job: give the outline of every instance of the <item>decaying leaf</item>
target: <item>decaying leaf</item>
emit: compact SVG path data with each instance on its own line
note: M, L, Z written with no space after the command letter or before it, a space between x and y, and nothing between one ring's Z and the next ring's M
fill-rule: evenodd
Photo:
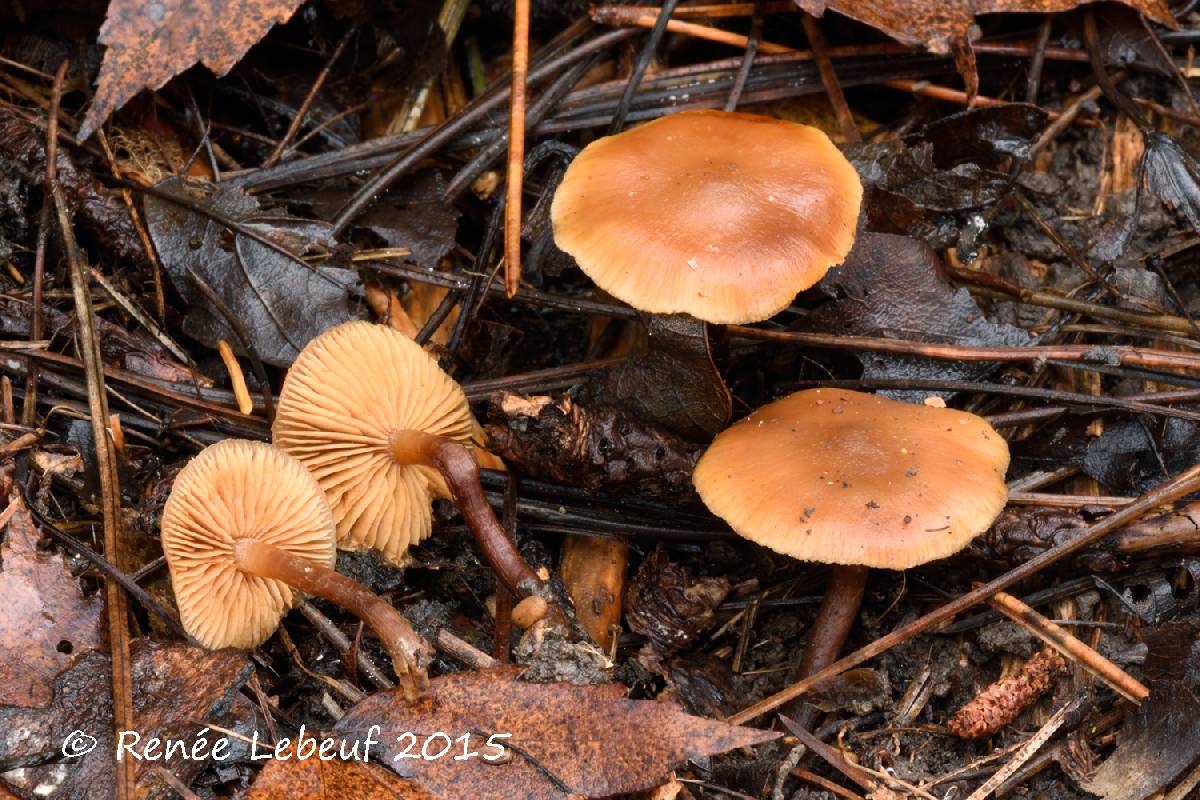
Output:
M44 708L0 707L0 762L41 764L3 774L3 782L21 798L54 798L64 800L86 800L114 795L112 747L102 743L81 757L62 759L61 754L68 739L85 747L92 737L103 743L112 742L111 667L108 655L96 652L85 655L55 681L53 702ZM134 714L142 747L151 738L181 740L190 748L202 737L210 750L221 736L210 728L203 737L200 733L208 724L235 729L248 704L238 692L253 670L247 655L230 649L214 652L180 643L159 644L137 639L132 646L132 677ZM168 769L185 783L212 763L211 759L180 758L177 750L170 758L137 762L138 797L160 799L178 796L152 768L156 765ZM245 749L235 738L229 744Z
M1108 800L1140 800L1167 786L1200 755L1200 618L1165 624L1146 637L1148 652L1145 670L1151 695L1124 724L1118 736L1118 745L1110 757L1101 764L1083 788Z
M214 348L221 338L237 348L238 339L224 318L197 286L188 270L193 270L219 295L244 327L259 356L270 364L288 366L302 347L324 329L353 318L348 289L357 281L357 273L349 269L304 265L244 233L231 232L213 219L170 201L148 196L145 215L154 244L175 287L191 306L183 325L188 334ZM295 256L301 256L328 241L326 223L263 212L255 198L240 189L222 186L199 186L172 179L159 185L160 189L180 197L188 204L197 203L268 239Z
M101 617L104 604L99 594L85 596L63 557L56 553L40 553L37 549L39 533L24 502L18 497L10 502L18 504L5 528L5 538L0 550L0 598L4 598L0 610L0 704L29 707L43 706L51 701L54 678L82 655L101 646L103 639Z
M1093 0L796 0L797 4L807 12L819 17L828 9L869 25L907 45L922 45L936 53L948 53L954 47L967 45L971 39L971 30L975 15L993 13L1052 13L1068 11ZM1163 0L1120 0L1125 4L1161 24L1176 27L1176 23Z
M349 739L367 735L370 725L380 725L384 760L401 776L413 779L437 797L452 800L468 797L478 800L566 800L570 795L598 798L648 789L663 782L672 768L690 760L768 741L779 735L687 715L671 703L628 700L622 685L535 684L518 681L519 668L501 667L492 670L448 675L433 680L428 693L413 705L394 692L381 692L356 705L334 728ZM455 741L446 755L431 761L418 757L430 738L428 753L439 753L446 741L436 731L454 739L471 732L470 751L493 756L497 751L485 744L494 734L512 756L490 762L479 756L457 762L452 756L463 754L463 741ZM400 734L413 731L415 743Z
M844 264L831 270L819 285L837 299L817 309L802 322L805 329L848 335L880 336L936 343L984 346L1025 346L1031 342L1029 335L1013 326L988 322L965 287L955 290L943 276L940 261L929 245L916 239L888 234L865 233L860 236ZM977 379L991 371L994 366L978 362L934 362L916 357L864 352L858 356L864 367L864 378L933 378L967 380Z
M79 131L79 139L87 139L115 111L144 88L159 89L173 77L197 63L203 63L220 77L228 72L241 58L274 24L286 22L301 4L300 0L158 0L149 3L138 0L112 0L98 40L107 47L94 97Z
M1016 103L973 109L935 120L916 133L846 147L846 155L859 173L863 183L867 230L903 234L925 239L958 237L958 223L946 224L945 214L988 207L1011 189L1010 169L1015 161L1026 159L1048 122L1046 113L1034 105Z
M334 759L326 761L314 757L303 760L269 760L244 796L244 800L293 800L299 798L306 800L436 800L435 796L426 791L417 784L399 777L384 766L374 762Z
M643 351L631 356L622 364L604 371L593 379L592 403L597 406L609 405L627 410L643 421L670 429L690 439L708 441L726 426L732 413L731 395L713 361L707 324L686 315L654 315L647 322L647 342Z

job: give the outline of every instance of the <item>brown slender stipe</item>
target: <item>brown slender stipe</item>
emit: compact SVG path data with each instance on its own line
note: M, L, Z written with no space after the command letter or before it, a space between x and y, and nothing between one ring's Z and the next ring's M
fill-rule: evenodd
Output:
M428 661L430 654L425 643L416 635L410 623L392 606L356 581L327 568L316 565L305 559L271 544L253 539L239 539L232 545L236 564L246 573L283 582L307 594L324 599L355 615L371 628L389 653L402 685L416 683L415 688L423 689L427 679L422 669L408 674L416 681L406 681L403 672L410 665Z
M497 520L481 488L477 460L468 445L478 429L461 388L417 343L390 328L361 321L335 326L311 341L300 354L285 379L273 428L275 443L307 466L328 497L338 529L338 546L347 549L375 549L394 562L402 564L408 547L426 538L432 530L431 504L434 496L454 500L484 555L502 583L519 598L534 592L541 584Z
M277 629L282 616L300 602L298 591L321 597L356 615L376 633L392 657L394 669L406 696L415 697L427 684L425 669L433 652L398 611L357 582L334 572L335 530L332 515L321 488L298 460L265 443L227 440L206 448L180 472L164 509L161 538L183 626L200 643L215 650L223 647L256 648Z
M463 444L415 430L398 430L389 435L388 450L398 464L417 464L437 469L445 480L453 501L468 524L485 558L505 586L517 596L523 597L541 583L533 571L521 556L495 516L482 490L478 465L473 455Z

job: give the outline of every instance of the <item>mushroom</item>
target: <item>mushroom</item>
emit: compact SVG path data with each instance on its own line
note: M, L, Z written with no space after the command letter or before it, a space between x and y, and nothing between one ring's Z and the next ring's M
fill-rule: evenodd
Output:
M799 392L764 406L717 436L696 466L692 480L703 502L743 537L795 558L835 565L800 667L804 677L835 661L859 610L868 568L905 569L951 555L988 528L1007 502L1007 488L1003 478L1009 462L1008 444L984 419L963 411L904 403L854 391L813 389Z
M820 129L749 114L706 110L681 112L591 143L573 160L554 196L551 212L555 241L601 289L636 308L653 313L686 313L711 323L744 323L766 319L788 306L797 293L815 284L831 266L841 262L853 245L863 190L855 169Z
M327 495L336 522L338 546L347 549L376 549L394 563L400 563L409 546L427 537L432 529L432 496L452 498L502 584L521 597L542 585L495 517L480 485L478 464L468 445L476 425L462 390L416 342L387 327L356 321L334 326L309 342L286 374L272 430L275 444L304 463Z
M209 648L254 648L275 632L283 615L299 602L297 592L321 597L356 615L376 633L390 654L403 687L411 695L423 687L432 651L397 610L359 583L335 572L335 528L330 508L319 485L299 461L269 444L229 439L205 448L179 472L164 509L160 534L183 626L190 635Z

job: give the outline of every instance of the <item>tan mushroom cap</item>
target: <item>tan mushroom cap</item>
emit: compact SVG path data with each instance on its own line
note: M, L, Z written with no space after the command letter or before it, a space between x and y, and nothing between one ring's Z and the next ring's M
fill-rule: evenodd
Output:
M395 430L417 430L469 444L475 424L463 391L419 345L394 329L357 320L333 327L311 341L288 371L278 403L273 432L275 444L299 459L311 471L328 497L336 521L338 545L345 549L373 549L399 564L408 548L426 538L432 530L432 496L449 497L448 489L438 471L424 466L397 464L388 451L388 437Z
M699 461L692 479L704 503L742 536L784 554L805 560L903 570L956 553L991 524L1007 502L1004 475L1010 459L1006 441L984 420L967 412L899 402L858 392L815 388L797 393L763 407L720 434Z
M283 582L242 573L234 561L233 546L237 539L250 538L267 542L323 567L333 568L336 555L333 518L320 487L300 462L280 450L264 443L228 439L206 448L180 471L164 509L161 526L161 538L182 622L188 632L207 647L217 649L225 647L254 648L274 633L281 619L298 601L296 592Z
M861 182L854 168L820 129L761 116L716 111L689 111L671 115L590 144L573 161L555 195L551 209L555 241L600 288L636 308L653 313L686 313L712 323L741 323L764 320L787 307L797 293L815 284L831 266L841 263L853 244L862 194Z

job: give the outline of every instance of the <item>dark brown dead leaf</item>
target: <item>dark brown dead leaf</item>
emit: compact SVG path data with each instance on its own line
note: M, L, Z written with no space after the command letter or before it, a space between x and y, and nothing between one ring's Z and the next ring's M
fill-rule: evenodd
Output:
M859 237L844 264L829 271L819 286L836 298L803 319L803 329L846 335L879 336L937 343L983 346L1025 346L1031 342L1029 335L1013 326L987 321L966 288L954 289L944 276L940 260L928 244L910 237L865 232ZM989 373L995 366L977 362L936 362L915 357L866 352L858 356L864 367L863 378L926 378L975 380Z
M976 15L992 13L1053 13L1069 11L1092 0L795 0L804 11L819 17L828 9L864 23L907 45L922 45L936 53L949 53L952 48L964 46L970 41L970 30ZM1177 24L1163 0L1121 0L1123 4L1140 12L1156 22L1173 27Z
M51 762L3 774L8 788L22 798L54 798L58 800L89 800L114 796L112 747L106 745L112 732L110 659L95 651L84 656L55 680L53 702L43 709L0 707L0 761L38 763L40 757ZM238 692L253 670L247 655L230 649L214 652L180 643L158 644L139 639L133 643L132 683L134 690L134 715L143 743L152 737L182 740L191 747L207 724L236 730L248 704ZM170 759L137 762L138 797L156 800L179 796L153 770L154 765L165 767L186 783L214 762L179 758L177 751ZM85 756L65 760L60 757L64 742L76 730L102 742ZM210 746L221 735L209 729L205 737Z
M732 412L731 395L713 361L708 327L705 323L685 315L661 316L651 316L647 324L647 342L645 348L619 365L604 371L593 379L592 400L595 406L611 406L625 409L642 421L667 428L693 440L708 441L727 425Z
M1140 800L1167 786L1200 755L1200 618L1164 624L1145 638L1148 649L1145 671L1151 695L1124 724L1118 735L1117 747L1082 787L1108 800Z
M1029 157L1030 149L1048 124L1047 114L1036 105L1013 103L999 106L972 109L935 120L921 130L904 136L847 146L846 154L864 183L865 230L908 235L928 240L958 236L959 220L945 218L950 213L989 207L1011 189L1010 169L1014 162Z
M244 795L244 800L391 800L436 800L435 796L427 792L417 784L399 777L385 767L373 762L333 760L323 761L316 757L305 760L270 760Z
M228 72L249 48L261 39L274 24L286 22L302 0L159 0L147 3L140 0L112 0L98 40L107 46L94 97L80 129L79 139L87 139L115 111L144 88L155 90L196 63L202 63L220 77Z
M353 318L349 290L357 280L357 273L350 269L303 265L248 235L231 232L215 220L170 201L146 197L147 227L173 285L191 306L183 325L189 335L214 348L222 338L238 349L238 339L221 314L197 286L188 271L194 269L223 300L244 327L255 349L264 362L288 366L307 342L327 328ZM206 207L272 241L297 257L328 242L326 223L264 212L256 199L237 187L195 186L172 178L158 188Z
M85 596L61 554L37 552L39 533L24 502L18 498L11 501L18 504L5 529L4 543L0 548L0 598L4 599L0 611L0 704L27 707L44 706L52 700L54 678L82 655L101 646L103 639L101 619L103 602L98 594Z
M335 728L349 739L364 737L372 724L382 725L383 760L402 776L416 781L436 796L448 800L566 800L567 796L606 797L648 789L664 781L671 769L686 761L768 741L779 735L687 715L672 703L626 700L623 685L534 684L518 681L519 668L503 667L492 670L448 675L433 680L428 693L414 705L394 692L381 692L356 705ZM396 738L408 730L418 736L413 753L419 753L427 737L440 731L453 739L471 732L471 750L491 754L484 744L492 734L512 734L502 741L513 757L504 763L490 763L478 757L456 762L450 753L434 761L397 757L408 745ZM429 751L438 752L444 740L437 736ZM454 743L453 753L462 753L462 743Z

